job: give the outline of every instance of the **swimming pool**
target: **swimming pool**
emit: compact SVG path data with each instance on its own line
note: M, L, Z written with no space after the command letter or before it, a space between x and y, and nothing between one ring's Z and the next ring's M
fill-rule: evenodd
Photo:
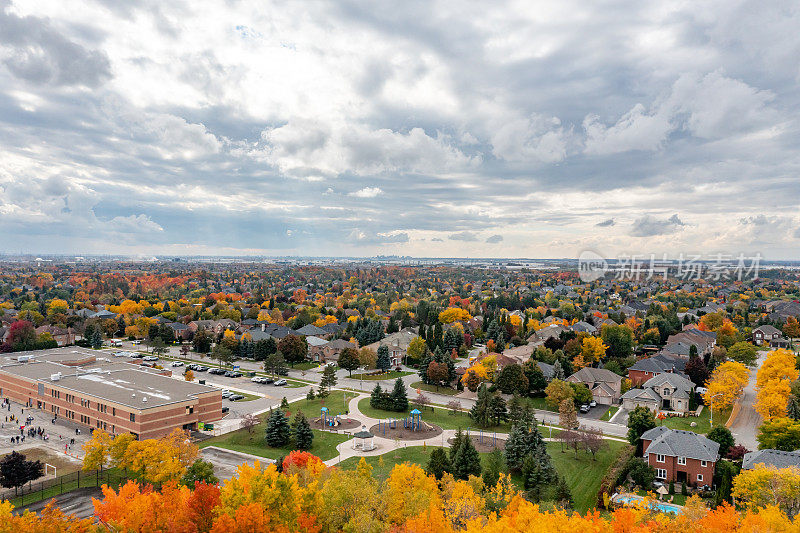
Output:
M678 514L682 512L682 507L677 505L658 501L652 501L650 505L652 509L667 513ZM640 496L628 494L615 494L611 499L612 502L619 503L626 505L635 505L639 502L643 502L644 498Z

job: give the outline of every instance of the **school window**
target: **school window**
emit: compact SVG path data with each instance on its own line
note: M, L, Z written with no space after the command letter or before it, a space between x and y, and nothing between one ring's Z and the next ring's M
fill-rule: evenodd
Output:
M184 414L193 414L194 409L193 406L186 406L186 413Z
M656 472L656 478L659 479L666 479L667 475L667 471L664 469L657 469Z
M684 457L678 457L677 462L677 464L682 465L686 465L686 458Z
M707 461L703 460L701 460L701 467L706 467L707 465Z
M665 462L665 455L661 454L657 454L656 457L656 462L663 463Z
M130 413L130 420L131 422L135 422L135 415L134 413Z
M703 480L703 476L702 474L698 474L697 477L697 482L702 482Z

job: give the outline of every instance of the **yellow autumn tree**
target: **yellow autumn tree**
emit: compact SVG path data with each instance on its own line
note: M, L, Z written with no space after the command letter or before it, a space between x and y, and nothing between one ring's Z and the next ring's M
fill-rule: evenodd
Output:
M439 313L439 321L444 324L448 324L457 321L469 321L472 317L469 312L461 308L455 307L451 307Z
M757 376L757 388L761 388L771 381L776 380L787 380L791 382L798 379L798 373L795 356L788 350L784 349L778 349L771 352L759 369Z
M588 336L583 338L581 349L581 353L583 360L589 363L600 361L605 355L608 347L600 337Z
M762 464L756 464L752 470L744 470L733 479L732 494L737 501L747 506L752 510L769 506L777 506L785 512L797 509L800 505L800 469L794 466L779 468Z
M771 420L777 417L785 417L787 413L787 406L791 390L789 382L781 379L768 382L757 391L757 401L754 409L761 415L764 420Z
M716 368L707 382L707 390L704 395L704 399L706 403L711 405L716 409L724 409L731 406L736 399L740 396L749 379L749 374L747 368L740 363L732 361L727 361Z

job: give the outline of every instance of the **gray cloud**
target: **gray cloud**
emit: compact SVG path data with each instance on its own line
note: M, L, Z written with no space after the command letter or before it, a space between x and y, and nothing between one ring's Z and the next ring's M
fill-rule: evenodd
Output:
M641 237L655 236L669 234L676 232L685 225L679 218L676 213L667 219L659 219L650 215L646 215L635 220L630 230L630 235Z
M463 232L455 233L448 236L448 240L458 241L473 242L478 241L478 238L473 232L465 231Z
M21 17L9 12L0 2L0 49L4 49L8 52L2 62L16 77L37 83L61 85L86 85L92 87L97 86L111 76L109 60L103 52L88 49L64 36L55 29L47 19L31 16Z
M595 224L595 226L600 227L607 227L614 226L616 221L612 218L599 222Z
M503 241L503 236L498 234L496 234L487 238L485 242L490 244L494 243L498 243Z

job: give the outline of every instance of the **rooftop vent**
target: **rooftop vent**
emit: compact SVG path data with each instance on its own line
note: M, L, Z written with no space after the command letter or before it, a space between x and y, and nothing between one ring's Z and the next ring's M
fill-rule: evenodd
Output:
M142 400L143 402L147 402L147 397L143 397Z
M53 381L58 381L61 379L62 375L59 371L58 373L51 374L50 378L52 382Z

